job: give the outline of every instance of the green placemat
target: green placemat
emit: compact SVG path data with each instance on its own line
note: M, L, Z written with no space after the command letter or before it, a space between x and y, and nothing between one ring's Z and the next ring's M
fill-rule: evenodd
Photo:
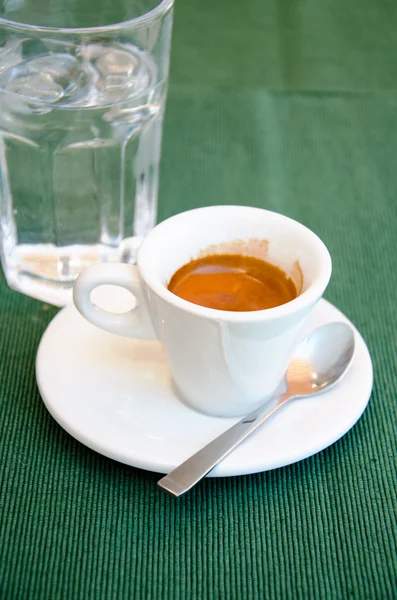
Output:
M115 463L85 448L61 429L48 414L37 392L34 373L35 354L41 335L57 310L10 291L0 280L0 596L7 600L143 599L198 600L397 599L397 375L397 285L396 252L397 212L395 163L397 152L397 95L353 91L391 87L395 71L391 38L395 5L366 3L263 2L272 17L267 28L277 40L274 23L286 23L282 30L296 41L267 53L258 2L241 3L221 1L215 6L197 0L177 6L173 71L164 136L159 219L194 206L216 203L242 203L274 209L300 220L319 234L331 250L335 270L326 297L350 317L366 339L374 362L375 385L369 407L354 428L338 442L318 455L286 468L250 476L205 481L178 502L156 488L158 476ZM262 69L274 57L273 77L286 72L285 47L290 53L295 84L285 87L264 76ZM265 89L300 89L301 93L270 93ZM253 71L240 68L251 54ZM337 36L346 24L353 36ZM240 43L247 55L234 52ZM323 91L349 89L349 94ZM230 52L222 49L226 38Z
M56 311L0 286L1 425L0 452L1 458L0 589L2 598L104 598L176 599L311 598L395 598L397 569L396 486L396 434L397 282L395 241L397 213L394 167L397 117L396 100L383 96L276 95L172 87L165 134L160 218L189 207L216 202L241 202L283 211L314 229L329 246L334 262L334 274L326 296L351 318L367 340L374 361L375 385L373 397L361 420L345 437L324 452L290 467L258 475L205 481L178 502L156 489L157 476L117 464L90 451L66 434L49 416L37 393L34 376L35 352L45 326Z
M274 90L300 91L305 90L396 90L397 47L396 43L397 3L392 0L245 0L198 0L176 1L175 22L173 45L172 77L175 82L182 83L259 87Z

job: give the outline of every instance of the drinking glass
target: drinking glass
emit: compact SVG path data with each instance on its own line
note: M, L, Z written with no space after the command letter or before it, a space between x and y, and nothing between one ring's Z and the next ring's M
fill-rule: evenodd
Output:
M171 37L173 0L0 0L0 228L2 265L8 283L11 288L50 303L64 306L69 300L74 280L83 268L98 262L134 262L138 245L156 222L158 179L163 115L166 96Z

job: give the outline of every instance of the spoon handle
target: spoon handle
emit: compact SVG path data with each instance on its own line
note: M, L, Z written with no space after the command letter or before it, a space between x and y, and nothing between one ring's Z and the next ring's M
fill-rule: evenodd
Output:
M286 393L279 396L275 403L270 402L271 405L269 409L269 402L249 414L222 434L213 440L167 475L158 481L159 486L176 497L180 496L189 490L196 484L239 445L244 440L258 427L286 402L293 397L291 394Z

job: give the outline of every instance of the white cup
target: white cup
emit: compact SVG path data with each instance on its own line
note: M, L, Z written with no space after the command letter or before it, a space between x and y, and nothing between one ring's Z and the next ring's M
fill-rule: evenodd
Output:
M157 225L143 242L138 252L136 266L121 264L100 264L89 267L78 278L74 287L74 302L81 314L92 323L110 332L133 338L158 338L163 345L175 385L182 398L194 408L205 413L225 417L244 415L261 404L275 391L302 336L304 326L312 310L322 296L331 276L331 258L324 244L314 233L298 222L279 214L256 208L240 206L212 206L181 213ZM197 256L214 253L233 253L246 254L262 258L280 267L292 278L300 293L295 299L283 305L270 309L248 312L221 311L193 304L175 295L166 288L170 278L182 266ZM91 302L92 289L104 284L113 284L129 290L136 299L136 306L127 313L117 314L102 310Z

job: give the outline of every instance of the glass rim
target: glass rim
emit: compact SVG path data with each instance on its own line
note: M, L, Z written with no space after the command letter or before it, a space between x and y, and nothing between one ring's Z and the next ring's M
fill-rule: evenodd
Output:
M2 25L15 30L42 32L55 34L95 34L123 30L131 27L135 28L144 25L149 22L166 13L168 9L172 7L174 0L161 0L156 6L146 13L140 16L104 26L63 28L62 27L44 26L23 23L0 17L0 26Z

